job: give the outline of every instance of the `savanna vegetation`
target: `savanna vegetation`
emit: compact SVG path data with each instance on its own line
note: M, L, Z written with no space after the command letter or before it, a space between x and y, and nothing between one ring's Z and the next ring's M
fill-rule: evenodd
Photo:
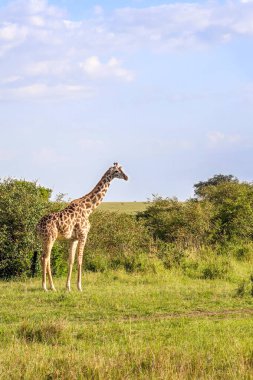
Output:
M56 278L57 293L43 293L40 289L40 267L39 262L40 246L35 234L35 227L41 215L64 208L65 202L60 194L54 202L50 200L51 190L32 182L10 179L3 180L0 184L0 289L0 378L25 379L244 379L253 379L253 184L239 181L235 176L216 175L208 180L194 185L195 195L192 199L182 202L175 198L164 198L157 196L145 203L107 205L98 209L92 216L92 226L84 254L84 293L73 291L70 295L64 291L65 273L67 269L67 242L59 242L54 246L52 256L53 271Z
M239 296L236 289L237 279L201 279L191 278L177 270L164 270L155 275L151 273L126 273L125 271L85 272L85 286L82 293L75 291L68 293L64 292L65 279L59 278L54 282L59 291L45 293L40 290L40 279L26 279L22 281L0 282L0 379L173 379L218 379L226 380L251 379L253 375L253 329L252 298L248 292ZM248 269L243 265L243 270L245 275Z

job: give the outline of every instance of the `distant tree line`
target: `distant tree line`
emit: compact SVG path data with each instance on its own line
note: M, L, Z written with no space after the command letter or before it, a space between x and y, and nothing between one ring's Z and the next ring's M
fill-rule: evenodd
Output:
M175 198L163 198L155 195L152 200L148 202L146 210L139 213L135 216L124 214L96 211L92 216L92 226L85 250L84 261L85 269L93 271L105 271L111 269L123 269L129 271L139 271L150 270L155 272L160 265L166 268L178 265L186 265L189 252L200 252L199 258L204 257L212 251L217 255L227 255L229 251L234 251L237 258L252 257L251 243L253 238L253 184L246 182L240 182L235 176L216 175L206 181L194 184L195 194L193 198L183 202ZM0 278L8 278L22 276L33 276L40 272L39 256L41 248L35 233L36 224L41 217L48 213L62 209L65 205L61 195L54 201L50 200L52 191L33 182L11 178L0 181ZM59 242L53 247L52 258L53 272L59 276L67 270L67 242Z

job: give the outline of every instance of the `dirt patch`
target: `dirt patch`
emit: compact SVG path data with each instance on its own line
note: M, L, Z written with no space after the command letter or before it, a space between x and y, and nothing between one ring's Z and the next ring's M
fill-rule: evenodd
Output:
M253 315L253 309L247 308L244 308L240 309L234 309L210 311L202 310L198 310L182 313L169 313L155 314L143 316L130 316L122 318L119 319L121 320L141 321L150 320L162 320L166 319L189 318L195 318L218 317L223 317L237 315L244 316Z

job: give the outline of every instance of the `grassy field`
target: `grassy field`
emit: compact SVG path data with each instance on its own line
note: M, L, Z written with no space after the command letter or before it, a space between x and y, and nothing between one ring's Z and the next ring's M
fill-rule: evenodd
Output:
M64 279L56 279L57 292L42 293L39 279L20 282L0 282L1 311L0 316L0 379L171 379L253 379L253 299L249 292L240 297L237 294L239 277L229 280L207 280L191 279L175 271L164 271L158 274L128 274L124 272L84 273L84 292L78 293L75 289L70 293L64 292Z
M147 204L146 202L102 202L98 209L101 210L106 211L110 211L114 212L114 211L127 213L128 214L135 214L138 212L146 210Z

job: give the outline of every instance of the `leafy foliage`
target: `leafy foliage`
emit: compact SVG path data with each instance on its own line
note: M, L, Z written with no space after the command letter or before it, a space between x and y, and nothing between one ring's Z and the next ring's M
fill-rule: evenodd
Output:
M30 273L31 267L31 262L33 254L38 248L35 235L35 227L39 219L49 208L49 198L51 195L51 190L39 186L34 182L28 182L23 180L5 179L0 184L0 277L6 278Z
M225 244L230 241L250 241L253 236L253 185L250 183L240 183L235 177L218 175L205 182L200 182L195 185L195 190L196 198L183 202L178 201L176 198L171 199L167 198L155 197L144 212L138 214L139 218L143 219L155 238L160 239L166 242L175 243L179 246L186 248L189 247L199 248L203 245Z
M134 271L137 267L142 265L138 261L143 254L147 255L150 251L151 243L151 238L143 223L137 221L136 218L130 215L111 212L97 211L91 216L91 230L89 234L84 257L84 264L86 269L94 271L104 271L108 269L124 268L129 271Z
M212 222L213 228L211 232L213 241L217 242L221 242L242 239L251 239L253 235L253 186L249 183L240 183L236 181L229 182L223 182L215 186L206 187L205 191L202 195L202 202L209 202L212 204L215 211L212 217Z
M195 193L196 196L199 197L205 197L206 191L207 191L213 187L214 187L218 186L222 184L233 183L239 183L239 180L235 177L232 175L227 175L217 174L219 175L215 175L211 178L206 181L201 181L194 185Z
M209 235L211 220L210 216L213 215L213 208L211 202L199 202L193 199L186 202L180 202L175 198L171 199L167 198L155 197L153 200L144 212L138 214L138 219L143 219L145 224L153 234L154 238L170 243L175 243L179 246L184 248L194 246L195 248L199 247L207 241Z

